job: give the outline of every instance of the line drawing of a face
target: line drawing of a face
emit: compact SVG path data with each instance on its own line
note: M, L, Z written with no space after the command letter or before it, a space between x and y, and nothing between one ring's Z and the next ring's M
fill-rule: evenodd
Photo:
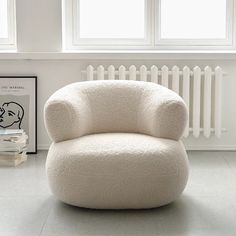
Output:
M17 124L19 129L21 129L21 125L24 115L24 108L19 104L15 102L11 101L12 102L4 102L0 108L0 127L3 128L7 128L11 127L15 124Z

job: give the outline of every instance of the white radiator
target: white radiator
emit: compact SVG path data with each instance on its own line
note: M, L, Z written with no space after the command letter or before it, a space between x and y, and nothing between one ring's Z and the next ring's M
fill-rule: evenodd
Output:
M159 68L153 64L149 70L144 64L139 68L137 68L133 65L128 68L122 65L117 70L112 64L105 70L104 66L100 65L96 69L92 66L90 64L84 72L82 73L86 75L86 80L115 80L113 79L122 80L138 80L156 83L164 86L176 92L184 99L189 111L189 120L184 133L184 137L188 137L191 131L194 137L198 138L202 132L207 139L213 134L219 138L223 130L221 124L222 113L221 110L221 101L222 97L221 92L221 85L223 73L221 68L217 67L213 69L207 65L203 70L197 66L191 70L187 65L181 69L175 65L171 70L166 66Z

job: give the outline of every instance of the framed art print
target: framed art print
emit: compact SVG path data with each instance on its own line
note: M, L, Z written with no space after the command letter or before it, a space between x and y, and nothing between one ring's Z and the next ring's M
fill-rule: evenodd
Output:
M0 76L0 129L23 129L28 136L27 153L37 153L37 76Z

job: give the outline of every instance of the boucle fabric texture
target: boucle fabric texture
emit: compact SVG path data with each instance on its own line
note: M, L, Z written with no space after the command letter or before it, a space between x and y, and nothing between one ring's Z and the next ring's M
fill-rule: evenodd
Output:
M152 83L132 81L92 81L88 82L80 82L69 85L59 90L50 97L45 106L45 124L49 135L53 141L48 154L46 165L49 184L53 193L63 202L82 207L102 209L134 209L158 207L174 201L182 192L186 184L188 176L188 162L186 153L182 144L179 140L183 132L187 118L187 111L183 100L175 93L161 86Z
M80 82L69 85L59 90L50 97L45 106L45 123L50 136L53 141L58 142L79 137L85 135L96 133L111 132L118 132L141 133L157 137L166 138L177 140L181 137L186 123L187 113L185 105L182 99L174 92L162 86L152 83L133 81L91 81L87 82Z

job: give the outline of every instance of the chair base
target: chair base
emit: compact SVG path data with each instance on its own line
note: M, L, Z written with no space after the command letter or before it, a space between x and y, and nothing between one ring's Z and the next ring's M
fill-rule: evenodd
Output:
M75 139L52 144L49 151L46 165L49 184L54 195L63 202L80 207L100 209L138 209L159 207L167 204L179 197L186 185L188 177L188 161L186 152L181 142L172 140L156 138L148 135L127 133L105 133L85 136Z

